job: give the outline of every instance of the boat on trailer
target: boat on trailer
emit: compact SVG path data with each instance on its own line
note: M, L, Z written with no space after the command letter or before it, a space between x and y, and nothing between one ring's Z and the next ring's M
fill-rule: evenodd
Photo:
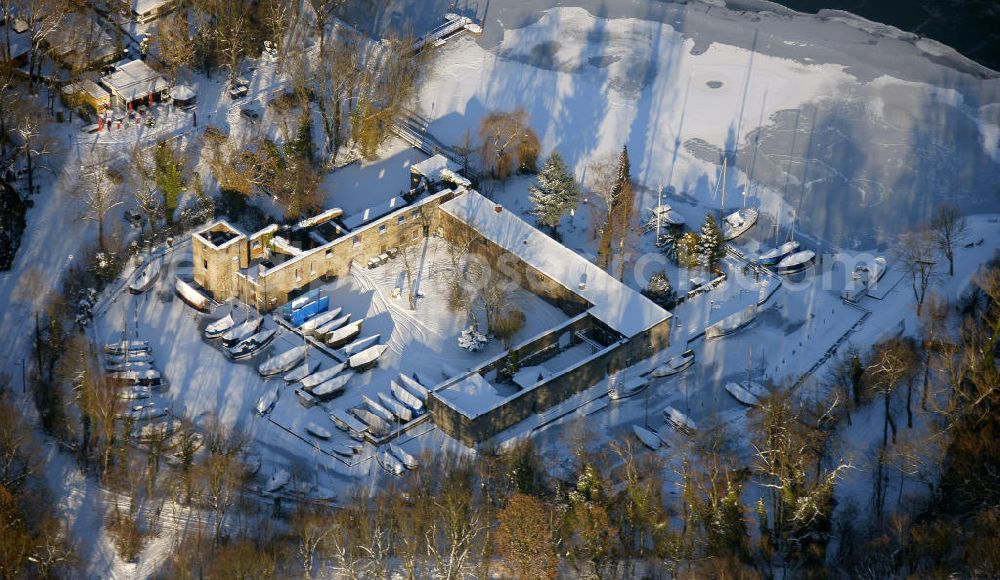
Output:
M134 361L130 360L119 363L110 363L106 362L104 366L104 370L111 372L140 371L152 369L152 364L148 361Z
M143 386L156 388L163 385L163 381L161 373L154 369L145 369L143 370L131 370L114 372L107 374L107 379L111 384L121 386Z
M335 409L329 413L329 418L338 429L348 433L353 437L357 439L362 439L364 433L369 428L366 424L341 409Z
M755 208L743 208L727 215L723 220L723 237L725 241L729 241L740 236L751 228L756 222L759 216L759 211Z
M264 416L270 412L280 397L280 387L275 387L265 392L258 400L255 410L259 416Z
M380 356L388 349L388 345L382 344L369 347L362 351L352 356L348 359L348 365L354 370L358 372L366 371L375 367Z
M639 376L621 381L617 381L618 377L613 380L608 392L609 399L616 400L627 398L635 395L641 392L649 385L649 381L644 377Z
M328 380L333 378L340 373L346 368L346 364L342 363L338 363L332 367L312 373L301 380L303 388L310 389Z
M678 355L674 356L665 363L655 368L650 374L657 378L670 376L682 372L694 364L695 354L693 350L689 349Z
M364 338L358 339L342 348L341 351L344 355L349 357L360 352L373 345L376 344L380 337L379 333Z
M779 274L792 274L804 271L814 263L816 255L812 250L805 250L788 255L775 266L775 272Z
M344 392L347 382L353 377L353 373L348 372L335 377L324 382L312 388L309 392L317 399L322 402L335 398Z
M259 365L258 370L261 375L266 377L288 372L304 358L306 354L306 346L303 345L294 347L284 352L271 357Z
M687 434L691 434L695 432L697 428L696 423L685 414L676 409L671 406L667 406L663 412L665 422L679 431Z
M378 396L379 400L383 407L391 411L394 415L398 417L405 423L413 419L413 413L410 408L399 402L389 395L379 391Z
M359 407L354 407L351 411L360 421L368 425L370 431L379 436L387 433L390 429L390 425L383 419L367 409Z
M304 322L299 328L304 334L311 334L326 324L336 319L340 314L342 310L341 306L319 315Z
M350 320L352 314L348 313L348 314L336 318L315 329L314 334L320 337L322 337L330 334L342 327Z
M646 446L654 451L658 449L662 446L662 441L659 436L652 431L644 427L634 424L632 426L633 432L640 441Z
M334 446L332 449L333 453L348 458L352 457L356 454L360 453L362 446L356 443L344 443Z
M405 386L410 391L416 395L420 400L425 402L429 394L429 390L419 382L419 381L404 374L400 373L399 377L401 384Z
M222 342L227 347L231 347L239 343L252 335L258 331L262 323L262 318L247 319L243 324L233 326L222 334Z
M372 399L366 395L362 395L362 402L367 406L369 410L387 421L395 421L397 418L391 411Z
M128 289L131 294L141 294L149 290L155 283L160 273L161 265L159 260L153 260L144 266L141 272L137 278L129 284Z
M209 324L204 331L204 336L208 339L213 339L221 337L226 332L236 325L232 312L229 312L226 316Z
M394 397L411 409L415 412L422 413L424 408L423 402L416 396L394 380L390 380L390 389Z
M126 353L143 352L149 352L150 348L148 341L138 340L125 340L117 342L105 344L104 349L105 354L112 355L125 355Z
M405 470L405 465L394 456L388 449L377 454L380 465L387 471L397 476L402 475Z
M268 345L274 338L276 333L275 329L261 331L248 338L229 350L231 358L238 360L251 357L255 355Z
M730 382L725 385L726 391L738 401L743 404L749 406L759 406L761 403L760 398L767 395L767 391L763 386L758 383L752 382L746 382L742 383Z
M393 443L389 443L389 449L394 457L395 456L399 461L403 463L406 468L411 470L415 469L420 465L416 457L402 449L401 447Z
M140 351L131 351L127 354L113 355L105 355L105 364L123 364L133 362L153 362L152 354L147 350L142 350Z
M780 245L762 254L758 258L758 262L766 266L774 265L778 263L787 256L796 252L800 246L799 242L793 240Z
M319 360L311 361L305 359L300 365L283 376L283 380L289 383L293 383L301 380L314 373L319 366L320 362Z
M364 319L360 319L334 331L326 338L326 344L332 348L339 348L347 344L356 338L360 334Z
M324 440L329 439L332 435L330 431L323 427L313 422L307 422L304 428L307 433L316 437Z

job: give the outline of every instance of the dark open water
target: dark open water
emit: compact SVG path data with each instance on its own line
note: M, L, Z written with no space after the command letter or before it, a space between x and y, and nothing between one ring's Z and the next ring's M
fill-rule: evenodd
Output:
M953 48L967 57L996 71L1000 71L1000 0L771 0L799 12L815 13L822 9L835 9L847 11L873 21L886 24L936 40Z

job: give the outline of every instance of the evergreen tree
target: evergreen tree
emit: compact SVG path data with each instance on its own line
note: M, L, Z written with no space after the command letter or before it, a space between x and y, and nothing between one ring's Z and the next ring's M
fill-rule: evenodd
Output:
M560 155L555 151L549 156L537 178L537 185L531 187L529 191L530 199L534 208L532 212L539 224L548 227L555 233L562 217L566 212L578 204L579 187Z
M675 293L665 271L661 270L652 275L646 288L642 290L643 294L656 303L666 308L672 307L675 299Z
M634 196L630 168L630 162L626 144L622 150L617 163L615 183L608 197L608 220L601 232L601 239L599 244L598 261L599 266L606 269L610 266L610 253L616 239L619 250L620 261L619 268L619 279L623 279L625 266L625 243L631 223L634 201Z
M701 227L698 246L697 249L699 265L710 270L716 268L719 263L725 254L725 250L723 236L721 229L713 216L710 213L706 215L705 221Z

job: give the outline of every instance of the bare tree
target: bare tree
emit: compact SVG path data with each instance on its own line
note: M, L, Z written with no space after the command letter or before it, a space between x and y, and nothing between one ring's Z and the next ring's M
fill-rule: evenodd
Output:
M538 138L530 127L527 111L520 109L508 112L491 112L480 122L479 135L481 144L480 155L485 170L501 181L505 180L517 169L533 170L539 153Z
M917 231L904 234L901 238L897 252L898 258L911 275L911 283L917 307L917 313L920 317L927 291L933 281L935 273L936 255L935 239L932 231L926 228L922 228Z
M314 18L313 23L315 32L319 39L320 56L321 60L325 55L328 30L336 10L345 4L347 0L308 0L308 3L312 9L314 14Z
M72 6L65 0L19 0L19 8L16 13L27 23L30 39L29 60L30 92L34 94L37 80L41 72L43 56L43 49L48 38L62 26L64 17L71 12Z
M195 58L195 44L189 34L188 20L185 12L180 11L159 19L157 35L155 41L158 45L158 58L164 65L168 77L172 83L176 83L179 72L181 68L193 65Z
M955 246L963 241L967 234L967 224L964 218L956 207L951 205L944 205L939 207L933 216L930 223L931 236L938 250L944 254L949 264L949 276L954 276L954 256Z
M337 531L337 525L333 514L321 507L303 503L293 513L291 520L291 529L297 541L296 548L303 567L303 575L306 580L310 580L313 576L314 562L317 554L329 537Z
M35 103L30 101L25 101L16 108L16 116L12 131L18 143L17 148L24 159L26 164L29 192L33 192L35 172L41 159L50 154L52 143L45 131L46 120L43 111L37 107Z
M120 185L115 183L110 174L110 157L100 154L97 159L92 163L81 170L80 178L75 189L75 195L84 203L84 212L81 217L86 220L98 222L98 242L101 249L105 249L104 224L105 218L111 210L122 204Z

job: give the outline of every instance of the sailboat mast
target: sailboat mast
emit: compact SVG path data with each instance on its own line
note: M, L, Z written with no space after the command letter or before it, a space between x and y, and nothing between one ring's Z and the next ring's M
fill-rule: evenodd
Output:
M725 210L726 181L727 158L724 157L723 169L722 174L722 189L721 208L719 209Z
M661 224L662 202L662 198L663 188L662 183L658 191L658 201L656 215L656 237L654 243L658 244L660 239Z

